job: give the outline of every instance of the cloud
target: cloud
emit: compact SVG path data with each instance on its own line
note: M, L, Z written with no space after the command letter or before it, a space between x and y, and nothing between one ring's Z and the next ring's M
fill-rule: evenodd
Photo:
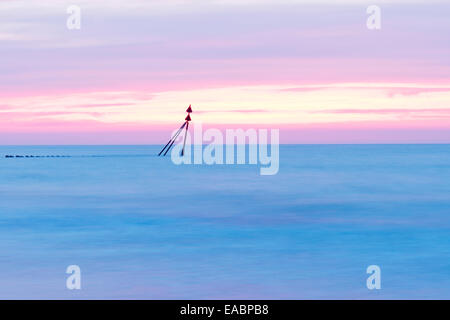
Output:
M391 109L386 109L381 108L377 109L323 109L316 111L309 111L312 113L323 113L346 114L400 114L404 115L408 114L423 113L434 114L435 117L438 117L443 114L450 114L450 108L444 109L428 108L430 109L409 109L405 108Z
M264 113L269 112L269 110L263 109L227 109L225 108L221 110L211 110L197 111L194 113L198 114L217 113Z
M39 2L19 1L0 1L0 45L2 53L2 71L0 75L0 130L19 135L24 129L45 130L46 120L57 133L66 126L81 134L85 129L106 128L106 123L119 132L133 126L140 128L178 124L178 118L191 102L194 107L194 120L217 126L226 124L283 127L293 124L297 128L308 125L355 124L373 122L401 128L416 125L450 127L448 115L450 84L450 44L444 31L450 27L449 4L416 5L425 1L403 1L392 4L382 1L383 26L379 32L370 32L365 25L366 12L362 2L356 1L264 1L106 1L76 1L82 8L82 30L70 32L65 26L67 1L44 1Z

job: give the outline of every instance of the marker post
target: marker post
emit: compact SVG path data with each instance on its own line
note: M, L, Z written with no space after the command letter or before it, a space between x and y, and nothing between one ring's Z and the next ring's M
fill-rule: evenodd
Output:
M188 114L183 124L177 131L160 152L158 155L159 157L164 152L163 156L167 156L166 155L169 151L184 128L185 128L185 130L183 148L181 152L181 156L184 156L184 153L187 135L189 126L189 122L191 121L190 113L192 113L193 112L190 104L188 108L186 111Z

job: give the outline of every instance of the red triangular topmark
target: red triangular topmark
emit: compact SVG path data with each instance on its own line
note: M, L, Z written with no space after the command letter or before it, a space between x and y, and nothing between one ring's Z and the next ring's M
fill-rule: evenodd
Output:
M187 121L191 121L191 118L189 113L188 116L184 119Z
M186 111L186 112L191 113L193 112L190 104L188 108Z

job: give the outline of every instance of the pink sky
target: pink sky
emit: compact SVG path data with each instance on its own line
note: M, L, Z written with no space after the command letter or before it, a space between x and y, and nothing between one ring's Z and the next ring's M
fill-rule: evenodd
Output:
M346 0L337 5L332 1L160 1L94 1L77 1L82 10L81 30L67 30L66 25L68 2L47 0L34 3L19 1L0 1L0 144L141 144L162 143L184 118L184 111L190 103L194 109L193 119L208 128L277 128L281 130L280 139L285 143L450 143L450 5L442 1L398 1L395 6L380 0L382 30L367 30L366 23L368 2Z

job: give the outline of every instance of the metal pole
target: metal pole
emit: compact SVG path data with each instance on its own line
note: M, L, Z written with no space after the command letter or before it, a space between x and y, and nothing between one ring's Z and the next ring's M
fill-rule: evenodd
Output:
M174 137L171 143L164 154L165 157L166 155L169 151L173 145L175 141L181 132L182 130L180 129Z
M178 130L174 135L164 147L160 152L158 155L159 156L163 153L167 146L178 136L180 132L184 127L186 125L186 121Z
M186 121L187 124L185 132L183 147L181 154L181 156L184 156L184 152L185 148L186 140L188 132L189 123L190 122Z

